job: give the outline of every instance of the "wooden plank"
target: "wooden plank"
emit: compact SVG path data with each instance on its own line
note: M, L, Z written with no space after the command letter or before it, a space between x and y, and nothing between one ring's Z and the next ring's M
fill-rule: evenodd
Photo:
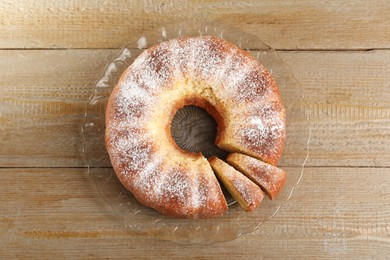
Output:
M300 105L307 114L311 122L312 136L309 146L310 150L310 158L307 165L328 166L389 166L389 156L390 148L388 144L390 133L390 51L370 51L368 52L311 52L307 53L293 52L284 52L280 55L287 63L302 86L302 94L304 98L300 101Z
M0 137L2 148L0 152L0 166L7 167L40 167L47 166L60 167L83 166L80 128L83 122L85 105L94 84L103 70L104 66L115 54L116 50L63 50L9 51L2 50L0 54ZM281 56L291 68L293 73L301 83L302 100L297 100L301 110L310 118L312 131L310 145L310 157L306 165L317 166L390 166L390 147L388 143L390 132L390 51L352 52L280 52ZM299 165L307 152L301 142L285 149L290 149L289 156L283 160L283 165ZM291 133L300 133L306 125L299 117L292 116L288 119L296 124ZM103 162L106 167L110 164Z
M84 114L86 102L91 94L92 86L99 78L105 65L111 58L115 51L105 50L88 51L80 50L42 51L0 51L0 131L0 166L80 166L84 165L81 154L81 126L84 120Z
M200 20L214 20L228 26L233 26L260 37L267 44L278 49L357 49L390 48L390 2L386 0L371 1L367 0L343 1L323 1L309 0L305 1L289 0L282 1L262 0L235 1L229 0L179 1L180 2L157 0L131 1L115 0L108 2L103 0L88 2L78 0L48 1L41 0L33 1L24 0L12 1L0 0L0 48L117 48L128 42L133 40L144 31L150 29L156 30L165 24L172 23L188 27L199 23Z
M369 258L385 259L390 252L390 189L389 168L306 168L304 176L289 202L284 205L274 218L260 226L256 231L229 242L213 244L212 248L208 245L181 246L170 242L161 241L124 229L122 224L117 220L107 204L99 197L93 183L85 169L0 169L0 244L0 258L39 258L43 256L50 258L64 257L69 258L119 258L130 257L136 259L163 257L190 257L200 259L228 259L290 258L300 259L304 256L311 259L327 258L331 257L344 259ZM293 172L295 168L284 168L288 172Z

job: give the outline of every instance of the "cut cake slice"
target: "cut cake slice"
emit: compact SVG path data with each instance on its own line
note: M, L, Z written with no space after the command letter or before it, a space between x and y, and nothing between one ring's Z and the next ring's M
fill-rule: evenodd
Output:
M275 199L283 188L285 184L286 180L286 173L282 170L270 164L266 163L262 161L249 156L237 153L232 153L226 158L227 162L231 165L237 170L241 172L258 185L264 190L265 190L268 196L271 200Z
M259 186L258 186L244 175L238 171L228 164L214 156L208 159L211 166L216 174L218 178L243 209L246 211L252 211L260 204L264 197L264 193Z

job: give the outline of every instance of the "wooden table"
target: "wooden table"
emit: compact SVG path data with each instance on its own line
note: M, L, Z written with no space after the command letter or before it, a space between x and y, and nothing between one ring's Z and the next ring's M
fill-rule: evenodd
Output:
M390 0L324 1L309 0L305 1L176 1L118 1L85 1L74 0L54 1L0 0L0 250L0 259L23 258L132 258L136 259L164 257L171 258L190 257L203 259L318 258L389 258L390 247ZM99 196L88 174L82 157L80 128L83 121L85 103L105 64L113 57L124 42L135 39L141 31L195 16L234 26L257 36L277 50L300 82L304 98L300 104L312 123L310 154L304 176L290 202L270 221L254 232L232 241L206 246L197 245L183 246L158 240L122 229L111 210Z

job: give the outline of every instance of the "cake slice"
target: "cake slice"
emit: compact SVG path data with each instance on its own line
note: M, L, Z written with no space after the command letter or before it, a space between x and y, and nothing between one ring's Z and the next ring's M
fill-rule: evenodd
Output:
M250 179L258 185L264 190L265 190L268 196L271 200L275 199L280 192L283 188L285 184L286 180L286 173L282 170L270 164L263 162L262 161L249 156L237 153L232 153L227 157L226 161L236 169L244 174Z
M219 179L229 192L239 204L245 211L252 211L260 204L264 197L264 193L259 186L258 186L244 175L236 170L231 166L223 161L214 156L208 159L211 166L216 174L217 178Z

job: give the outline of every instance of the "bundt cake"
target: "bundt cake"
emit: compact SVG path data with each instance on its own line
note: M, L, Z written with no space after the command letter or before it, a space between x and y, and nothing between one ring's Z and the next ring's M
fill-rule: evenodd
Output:
M106 130L105 141L112 165L120 181L143 204L169 216L185 218L208 218L220 215L227 211L227 204L220 186L208 161L199 153L191 153L180 148L173 139L170 130L172 119L178 110L185 106L192 105L204 108L217 122L217 130L216 145L229 152L240 152L259 159L273 165L277 164L282 152L285 136L285 111L276 85L269 73L254 57L225 40L210 36L179 38L157 44L144 51L122 75L118 83L111 93L106 110Z

